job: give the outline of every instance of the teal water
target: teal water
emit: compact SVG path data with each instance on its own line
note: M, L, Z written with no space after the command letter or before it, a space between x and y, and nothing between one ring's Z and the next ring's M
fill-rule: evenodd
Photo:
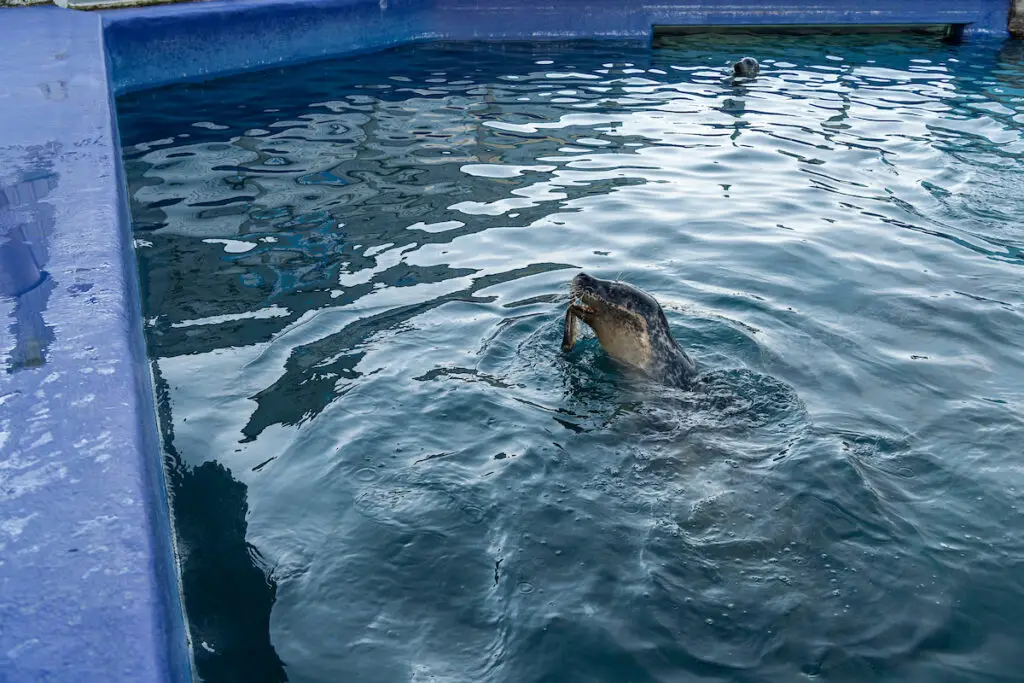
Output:
M1016 681L1024 670L1024 515L1022 511L1024 247L1024 70L1021 43L952 45L927 37L737 37L680 39L657 49L624 44L429 45L127 95L118 101L150 351L156 376L187 610L199 672L206 681L512 682L787 681ZM591 337L566 356L558 350L569 281L582 267L595 276L628 280L653 294L708 381L690 392L627 382ZM728 63L746 53L762 60L761 78L742 87L722 80Z

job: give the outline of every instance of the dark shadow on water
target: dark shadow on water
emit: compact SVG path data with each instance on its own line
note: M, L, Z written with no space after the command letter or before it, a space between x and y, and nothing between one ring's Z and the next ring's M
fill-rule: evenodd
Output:
M289 679L270 639L270 615L276 599L277 583L262 567L258 550L246 541L248 507L246 486L233 478L229 470L217 462L206 462L196 467L184 466L174 444L174 436L166 383L155 365L153 369L158 415L164 442L168 489L172 508L183 600L197 676L207 683L283 683Z
M288 680L284 667L270 641L269 629L270 613L276 597L277 583L259 567L259 552L245 541L248 509L246 487L232 478L228 470L218 463L208 462L193 469L177 468L170 472L185 606L189 619L196 668L202 679L210 683L281 683Z
M294 350L286 364L286 371L279 380L253 397L258 406L243 430L243 442L253 441L268 427L274 424L295 425L320 413L345 389L335 389L339 379L352 381L361 374L355 368L364 354L353 349L376 333L393 328L407 320L451 301L490 302L493 298L477 296L478 291L522 277L569 268L567 264L539 263L528 267L476 278L469 288L455 292L421 303L402 307L355 321L336 333ZM330 363L324 362L330 358L338 358Z

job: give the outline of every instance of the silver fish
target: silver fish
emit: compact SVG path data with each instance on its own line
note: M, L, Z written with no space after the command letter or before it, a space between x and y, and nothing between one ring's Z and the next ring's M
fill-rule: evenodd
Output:
M568 352L572 350L576 341L578 329L578 317L574 314L572 305L567 309L564 321L564 325L562 345L562 352Z

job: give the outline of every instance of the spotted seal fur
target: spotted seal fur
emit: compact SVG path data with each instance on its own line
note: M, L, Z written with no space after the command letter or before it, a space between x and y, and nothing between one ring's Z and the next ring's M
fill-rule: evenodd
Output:
M580 319L593 329L601 346L613 359L661 383L678 386L688 385L696 375L696 364L682 349L672 335L665 315L660 305L651 295L628 283L599 279L581 272L572 281L570 287L571 300L565 316L562 346L563 352L571 351L575 344Z
M760 67L756 59L749 57L744 57L733 65L733 77L753 79L759 75Z

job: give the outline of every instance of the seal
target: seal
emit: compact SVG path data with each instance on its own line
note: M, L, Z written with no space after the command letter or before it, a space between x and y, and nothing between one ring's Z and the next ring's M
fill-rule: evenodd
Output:
M753 79L759 75L759 63L753 58L744 56L741 60L733 64L733 77Z
M601 346L613 359L660 383L677 386L687 386L696 375L696 364L683 350L672 335L665 315L660 305L651 295L628 283L599 279L582 272L575 276L570 285L571 300L565 316L562 346L563 352L570 352L576 343L579 319L593 329Z

